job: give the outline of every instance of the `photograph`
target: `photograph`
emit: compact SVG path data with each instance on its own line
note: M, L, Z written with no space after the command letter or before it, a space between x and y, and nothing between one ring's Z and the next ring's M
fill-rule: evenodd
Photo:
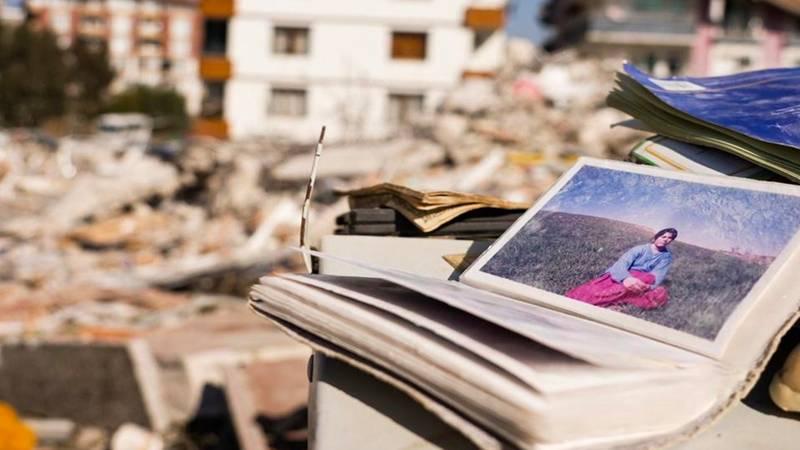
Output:
M587 165L582 167L479 268L481 272L558 295L564 301L581 303L617 312L711 341L715 340L722 327L800 228L800 200L797 196L701 183Z

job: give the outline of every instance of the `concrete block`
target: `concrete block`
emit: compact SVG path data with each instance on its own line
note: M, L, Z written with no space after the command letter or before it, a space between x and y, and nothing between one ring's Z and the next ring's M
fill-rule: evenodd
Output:
M124 343L78 343L74 342L5 344L0 347L0 399L14 406L24 416L65 418L84 425L92 425L113 430L128 421L153 429L164 430L169 422L162 400L159 377L155 361L146 343L139 339Z

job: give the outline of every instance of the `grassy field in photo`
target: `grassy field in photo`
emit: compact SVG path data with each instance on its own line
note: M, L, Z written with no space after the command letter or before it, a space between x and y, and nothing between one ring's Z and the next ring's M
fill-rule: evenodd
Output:
M596 217L558 212L541 211L483 267L481 271L561 295L570 289L602 274L626 251L634 246L649 242L655 231L633 224ZM723 251L713 250L681 242L679 237L670 246L674 259L664 284L669 291L670 300L663 306L649 311L630 305L616 306L612 308L630 315L700 337L713 339L729 316L768 267L771 258L750 258Z

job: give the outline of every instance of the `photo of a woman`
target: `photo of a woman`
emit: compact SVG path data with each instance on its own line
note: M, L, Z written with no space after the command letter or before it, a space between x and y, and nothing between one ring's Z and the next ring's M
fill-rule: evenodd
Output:
M461 275L463 280L507 295L550 306L639 333L650 333L652 325L686 345L693 345L694 338L714 342L739 308L755 301L758 284L793 243L795 238L800 249L800 196L776 192L771 184L760 189L732 186L733 178L715 177L705 181L684 181L697 176L681 172L668 172L619 163L588 161L577 165L560 182L560 187L543 197Z
M669 299L668 291L662 284L673 261L673 256L668 248L669 244L677 238L678 232L673 228L666 228L657 232L649 243L636 246L628 250L610 267L601 275L568 291L564 296L597 306L607 307L622 304L631 304L643 309L653 309L664 305Z

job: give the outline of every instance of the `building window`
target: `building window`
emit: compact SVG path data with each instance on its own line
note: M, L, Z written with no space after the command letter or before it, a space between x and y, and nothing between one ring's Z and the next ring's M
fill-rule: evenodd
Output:
M795 41L800 39L800 16L796 16L788 19L788 35L791 40Z
M681 74L684 66L684 58L678 55L672 54L667 59L668 68L671 75L676 75Z
M305 89L273 88L271 92L268 110L269 115L282 116L301 117L306 115L307 107L307 94Z
M222 118L224 114L224 100L225 86L224 82L216 81L208 81L204 83L204 94L201 106L200 116L204 118Z
M392 32L391 57L394 59L400 59L423 60L426 58L426 47L427 33L403 32Z
M489 39L493 35L495 30L487 29L476 29L473 33L473 50L476 50L483 46Z
M424 96L420 94L390 94L389 97L387 118L390 123L397 124L403 124L408 123L416 116L423 112Z
M690 13L692 6L688 0L633 0L631 6L632 10L638 13L655 14L679 16Z
M101 16L89 15L83 15L80 19L82 25L89 27L101 27L105 25L105 21Z
M203 54L210 55L222 55L226 54L227 44L227 34L228 24L227 20L219 19L206 19L204 23L204 31Z
M160 53L162 49L162 42L158 39L148 38L138 40L140 49L145 52Z
M82 35L77 38L89 51L96 53L102 53L106 51L107 47L107 40L103 38L96 36L86 35Z
M740 0L726 0L722 27L726 37L745 39L749 39L753 37L753 31L756 26L755 22L756 16L754 9L756 7L750 1Z
M750 57L746 56L742 56L735 59L736 63L737 66L739 70L746 70L750 68L752 64Z
M302 27L281 27L274 27L273 46L273 51L275 54L298 55L304 55L309 53L309 29Z

